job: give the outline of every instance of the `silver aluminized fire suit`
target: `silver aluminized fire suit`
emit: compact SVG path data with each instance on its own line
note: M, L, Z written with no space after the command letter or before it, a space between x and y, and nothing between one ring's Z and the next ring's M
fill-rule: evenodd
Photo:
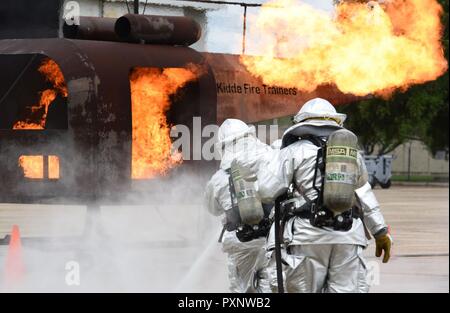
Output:
M244 163L246 159L251 160L251 166L246 163L247 167L253 168L252 171L256 171L258 164L258 159L263 159L267 153L271 153L272 149L267 145L258 140L255 136L254 128L249 127L244 123L238 120L228 119L223 123L219 129L219 142L215 145L221 150L221 161L219 170L215 173L207 184L205 197L207 207L210 213L217 216L224 214L226 210L231 209L231 197L229 187L229 176L226 171L230 166L232 161L235 157L239 157ZM230 290L237 293L252 292L271 292L266 272L267 262L265 255L266 238L262 237L248 242L242 242L238 240L234 231L229 232L225 231L222 240L223 246L223 250L228 256L228 272L230 284Z
M348 231L336 231L331 228L319 228L311 225L309 220L295 216L289 219L285 224L283 236L286 249L282 251L283 260L289 265L284 266L285 288L287 292L367 292L369 287L366 278L366 264L362 255L362 251L368 244L365 234L363 222L359 219L353 219L352 228ZM313 179L318 147L308 140L298 140L277 152L269 162L258 169L257 176L260 195L264 201L271 202L286 191L290 184L294 181L295 189L294 196L304 203L303 194L310 199L316 199L317 193L313 188ZM283 137L294 134L300 136L305 132L308 133L316 131L318 135L324 135L342 127L335 120L342 118L326 100L316 99L305 105L296 117L304 116L298 123L286 131ZM367 180L367 174L363 159L359 154L358 158L359 170L359 187L355 192L357 200L362 208L365 223L368 229L373 235L388 228L379 209L379 205ZM275 262L273 255L268 269L272 288L275 292L277 286ZM273 226L268 244L268 251L272 250L274 246ZM317 186L321 185L320 174L315 181Z

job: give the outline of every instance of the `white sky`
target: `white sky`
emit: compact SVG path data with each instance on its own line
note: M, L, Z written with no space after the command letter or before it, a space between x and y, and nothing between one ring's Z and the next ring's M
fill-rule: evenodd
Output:
M243 8L239 6L227 5L217 10L209 11L207 12L208 24L206 27L206 41L205 50L209 52L231 53L236 54L241 53L242 47L242 40L243 24L242 20L243 14ZM308 3L315 7L328 11L333 10L332 0L302 0L303 2ZM246 10L248 15L257 14L259 8L250 7ZM246 2L261 3L268 1L248 1ZM251 47L248 47L250 52L251 54Z

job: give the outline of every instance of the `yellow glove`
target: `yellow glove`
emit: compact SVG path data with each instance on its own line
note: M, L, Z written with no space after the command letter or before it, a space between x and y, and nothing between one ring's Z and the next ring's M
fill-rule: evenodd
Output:
M393 241L388 229L385 230L387 231L381 231L381 234L373 236L375 237L376 245L376 251L375 253L376 257L381 257L383 250L384 252L383 261L381 262L386 263L389 261L390 257L391 247L393 243Z

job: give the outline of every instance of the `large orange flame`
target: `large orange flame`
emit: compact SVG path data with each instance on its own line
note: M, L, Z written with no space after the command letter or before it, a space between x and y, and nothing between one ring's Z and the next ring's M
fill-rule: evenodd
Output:
M367 3L341 1L337 6L334 15L295 0L272 0L261 8L259 15L255 16L250 38L255 38L256 42L251 42L263 56L257 57L241 57L242 62L254 76L262 78L265 83L287 87L296 87L305 92L314 91L320 84L335 84L342 92L362 96L373 94L388 96L395 89L405 90L412 85L434 80L445 72L448 66L441 42L443 27L440 20L442 8L436 0L401 0L371 1Z
M57 63L50 59L46 59L39 67L38 71L45 76L46 80L52 83L54 90L60 93L63 97L67 97L68 93L66 84L62 73Z
M65 97L68 95L67 89L62 72L57 64L53 60L46 58L39 67L38 70L45 78L48 81L53 84L53 89L47 89L41 92L40 93L40 99L38 104L31 106L30 116L24 121L17 121L13 127L13 129L44 129L49 106L55 99L58 93Z
M57 156L51 155L49 156L48 157L48 178L51 179L59 179L60 177L60 172L59 157Z
M28 178L37 179L43 179L44 177L44 169L43 156L42 156L36 155L38 156L20 156L19 159L19 166L22 167L24 173L24 177Z
M195 79L199 74L198 70L193 67L191 68L166 68L162 70L154 68L134 68L130 76L132 108L132 179L146 179L151 178L157 175L164 175L171 168L182 162L180 153L172 153L171 149L170 128L166 118L166 113L170 106L170 96L176 93L179 88L183 87L186 83Z
M24 177L32 179L43 179L47 176L48 179L59 179L60 174L59 161L59 157L53 155L47 156L48 166L48 172L44 174L44 156L40 155L23 155L19 157L18 162L24 173Z

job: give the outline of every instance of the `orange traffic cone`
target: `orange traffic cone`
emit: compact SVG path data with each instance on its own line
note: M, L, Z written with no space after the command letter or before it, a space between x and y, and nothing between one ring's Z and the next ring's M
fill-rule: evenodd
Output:
M5 270L4 274L5 282L6 287L11 287L16 286L23 280L25 269L23 262L22 255L22 249L20 235L19 227L17 225L13 225L11 236L6 258Z

